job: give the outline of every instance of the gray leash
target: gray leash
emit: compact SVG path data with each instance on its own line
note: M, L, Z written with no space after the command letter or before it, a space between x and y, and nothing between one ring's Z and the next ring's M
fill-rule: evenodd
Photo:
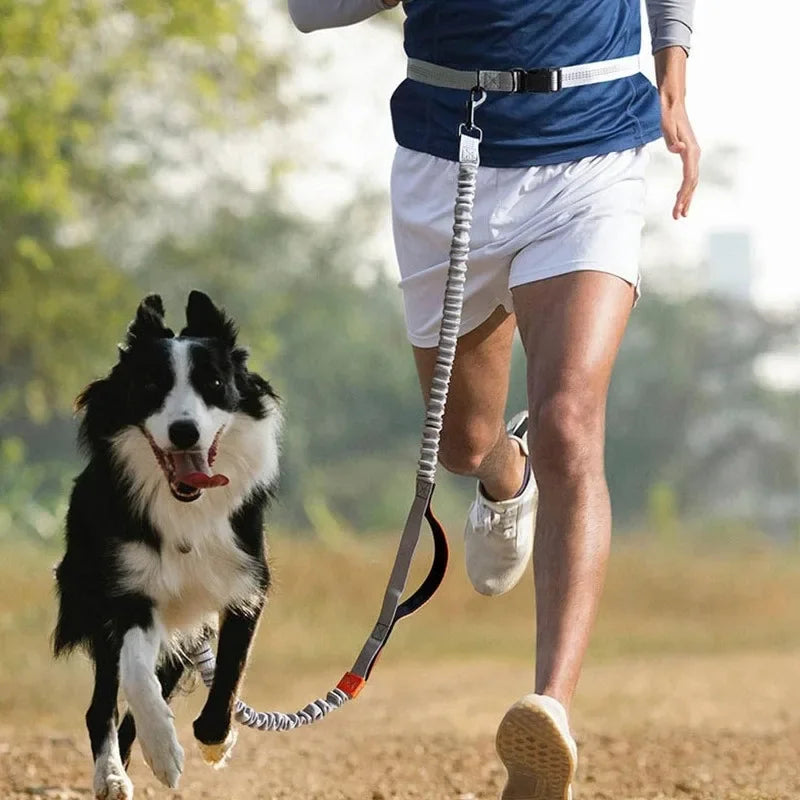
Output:
M459 169L453 233L436 362L426 413L416 479L416 492L405 526L377 622L352 668L325 697L316 700L294 713L258 712L239 699L235 703L235 719L243 725L265 731L286 731L318 721L357 696L365 684L396 623L422 606L434 593L443 579L448 559L446 535L431 510L443 418L455 356L462 311L482 132L474 123L475 110L486 100L486 91L512 93L549 93L568 88L624 78L639 72L638 55L606 61L560 68L493 70L458 70L409 58L408 78L443 88L469 90L466 122L459 127ZM428 521L434 540L434 557L430 572L419 588L404 602L400 603L424 519ZM190 657L207 687L213 684L215 657L209 643L205 642Z
M258 712L238 698L234 708L234 718L242 725L262 731L287 731L316 721L323 718L331 711L340 707L351 698L339 687L329 691L325 699L317 699L302 709L294 713L272 712ZM215 657L210 645L206 642L201 649L190 655L192 661L206 687L210 688L213 682L215 667Z
M318 721L357 696L365 684L396 623L418 609L435 593L445 574L448 556L446 535L431 510L443 420L460 327L470 243L470 236L479 162L479 147L483 134L474 122L475 109L487 99L484 89L470 87L466 121L459 129L460 153L453 233L436 362L427 406L417 470L415 496L404 528L378 620L352 668L325 697L316 700L294 713L258 712L241 700L236 701L234 716L240 724L262 731L288 731ZM434 540L434 557L430 572L419 588L404 602L400 603L424 520L428 521ZM205 642L189 657L209 689L214 679L215 657L209 643Z

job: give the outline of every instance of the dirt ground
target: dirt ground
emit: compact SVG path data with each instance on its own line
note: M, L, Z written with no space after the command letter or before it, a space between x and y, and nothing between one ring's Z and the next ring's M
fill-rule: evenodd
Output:
M506 706L526 691L530 676L524 665L485 661L439 663L428 671L423 665L379 667L361 697L317 726L287 734L266 734L242 730L230 766L214 772L202 763L192 742L190 721L202 698L200 690L177 702L179 735L188 755L179 790L167 790L155 781L136 750L131 770L137 797L177 800L271 800L280 798L394 800L417 798L432 800L486 800L497 797L505 775L493 752L493 732ZM587 666L573 716L581 756L575 800L637 800L641 798L713 800L769 800L800 798L800 652L617 660ZM38 720L0 721L0 799L5 800L82 800L90 797L91 767L81 714L68 721L56 715L57 723L44 725ZM319 675L288 681L281 710L317 695L331 682L330 676Z

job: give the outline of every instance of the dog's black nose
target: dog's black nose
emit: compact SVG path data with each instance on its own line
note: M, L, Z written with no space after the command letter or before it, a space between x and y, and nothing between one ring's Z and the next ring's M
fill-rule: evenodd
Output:
M184 450L193 447L197 442L199 438L199 430L194 422L187 420L182 420L170 424L168 431L170 440L176 447Z

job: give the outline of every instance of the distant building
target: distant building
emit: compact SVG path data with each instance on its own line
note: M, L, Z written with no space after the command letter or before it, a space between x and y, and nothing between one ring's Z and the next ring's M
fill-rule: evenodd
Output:
M745 230L722 230L711 233L708 240L708 267L706 285L707 291L735 300L752 302L754 277L753 253L751 233Z

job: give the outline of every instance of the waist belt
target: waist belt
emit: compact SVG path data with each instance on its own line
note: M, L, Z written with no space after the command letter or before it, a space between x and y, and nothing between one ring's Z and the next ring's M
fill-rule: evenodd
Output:
M467 90L479 88L489 91L512 93L552 93L567 88L604 82L634 75L640 72L640 60L638 54L615 59L559 68L492 70L457 70L412 58L408 59L407 77L418 82L443 88Z

